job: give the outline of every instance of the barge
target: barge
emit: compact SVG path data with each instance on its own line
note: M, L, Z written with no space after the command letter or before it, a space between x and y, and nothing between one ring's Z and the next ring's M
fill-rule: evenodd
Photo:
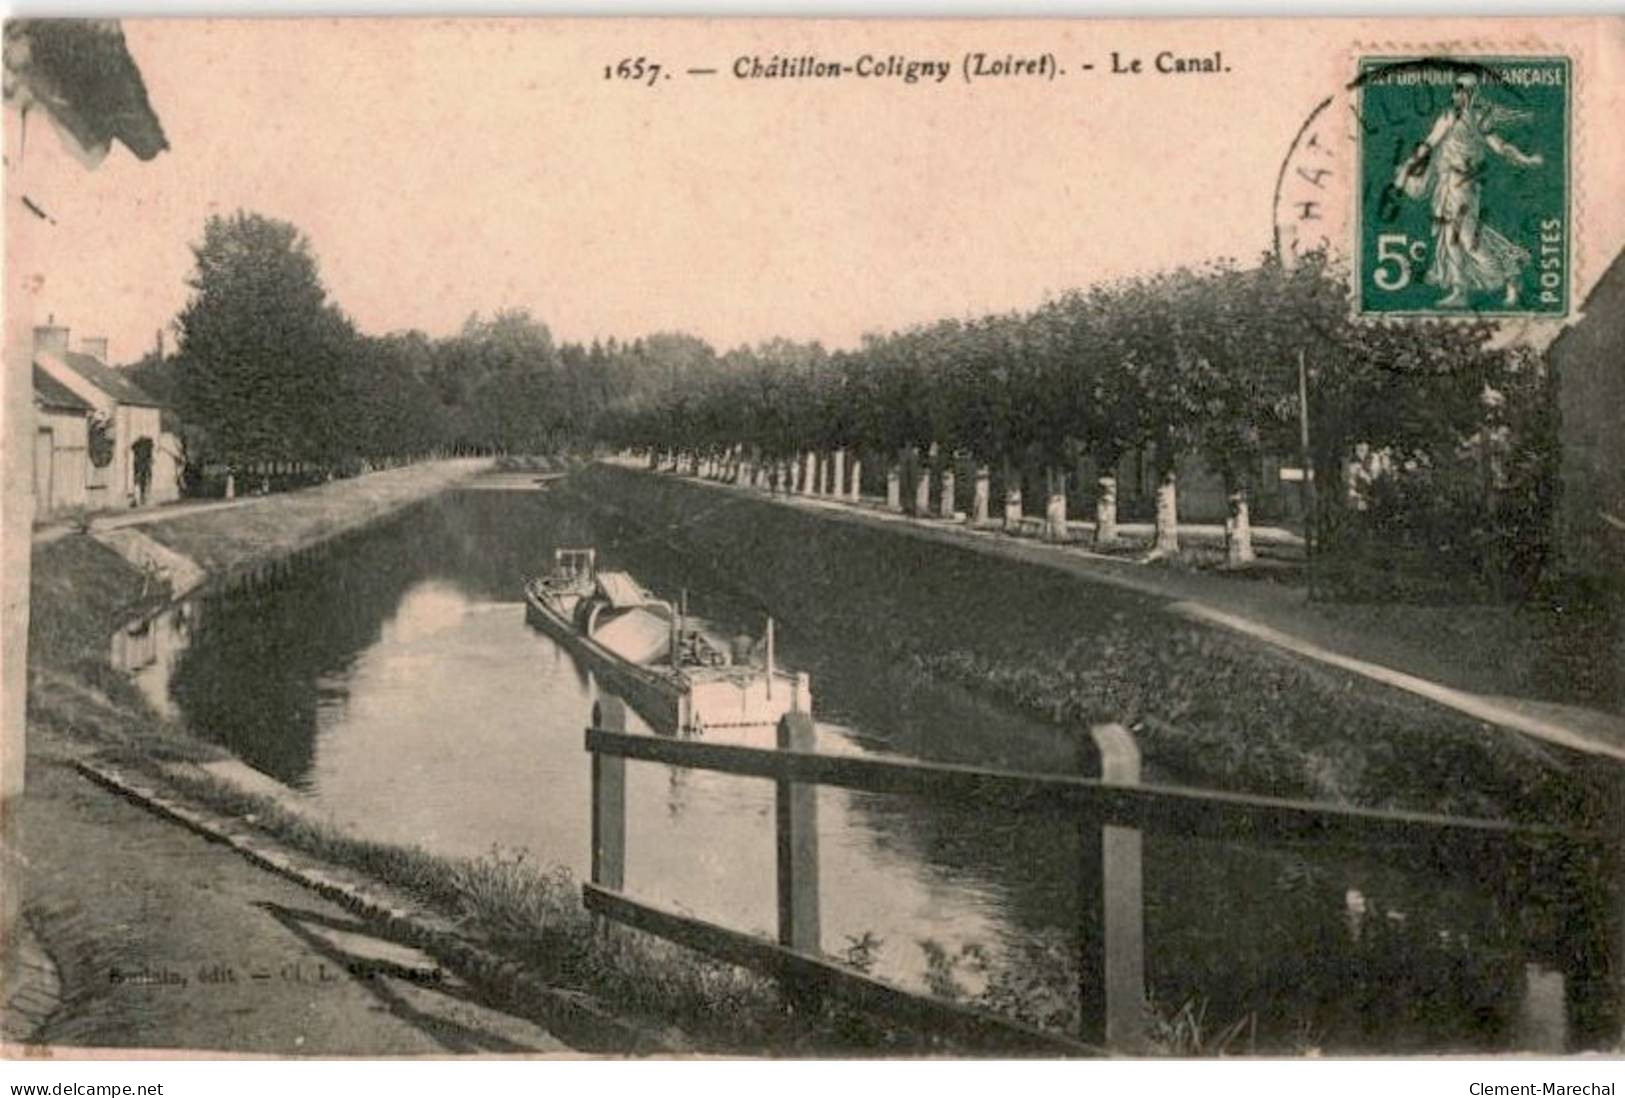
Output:
M692 736L719 729L772 729L787 712L812 712L809 677L775 667L772 620L768 620L764 638L759 642L747 637L725 638L686 612L686 596L677 607L643 588L627 572L598 569L595 549L562 548L555 551L552 569L524 582L527 621L553 637L587 665L607 690L620 696L658 731Z

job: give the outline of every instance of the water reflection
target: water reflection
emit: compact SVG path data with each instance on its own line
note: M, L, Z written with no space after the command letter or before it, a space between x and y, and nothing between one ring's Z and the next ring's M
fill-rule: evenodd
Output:
M468 856L516 846L584 875L588 860L590 771L581 736L600 688L587 668L525 622L517 582L559 545L590 544L656 591L689 586L694 612L728 629L757 630L764 609L738 590L718 589L645 529L559 498L472 492L435 501L302 560L171 611L114 638L115 658L164 709L272 777L307 792L322 811L369 837ZM1144 859L1147 982L1163 1011L1197 999L1214 1027L1248 1018L1260 1048L1423 1050L1563 1047L1599 1030L1572 1010L1611 1011L1595 992L1585 1000L1558 948L1567 918L1526 902L1535 884L1509 900L1474 883L1497 878L1493 866L1456 874L1319 850L1199 843L1146 836ZM1044 971L1028 981L1075 989L1068 943L1078 920L1080 850L1073 821L967 809L923 799L821 788L818 800L824 949L840 955L857 939L877 940L875 974L919 988L927 979L927 941L971 992L1009 965ZM646 899L747 931L770 932L776 921L772 783L761 780L634 762L627 765L627 890ZM1053 728L1006 714L956 688L928 683L861 642L836 647L801 634L790 621L779 633L784 663L813 673L821 752L878 752L1042 770L1069 770L1075 748Z
M190 599L175 603L116 630L111 639L110 661L113 667L127 673L155 711L166 718L178 719L181 713L170 692L170 685L179 659L190 643L200 609L198 600Z

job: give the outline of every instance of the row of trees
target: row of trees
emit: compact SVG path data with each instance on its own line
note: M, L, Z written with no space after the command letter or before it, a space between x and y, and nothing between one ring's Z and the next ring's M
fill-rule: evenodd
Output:
M601 424L610 440L669 462L709 463L728 477L830 487L834 469L880 465L890 470L889 503L905 506L897 481L912 480L914 507L929 510L933 473L940 483L968 462L979 469L971 519L986 520L988 482L1003 481L1007 516L1020 515L1021 469L1046 470L1046 528L1064 537L1066 477L1095 473L1096 539L1109 544L1116 536L1116 470L1127 453L1149 455L1158 481L1156 553L1178 549L1176 469L1196 457L1222 481L1230 501L1230 559L1251 559L1247 502L1266 455L1299 464L1303 455L1300 386L1307 391L1312 467L1327 507L1317 509L1326 538L1349 545L1367 535L1436 543L1443 534L1425 518L1425 495L1463 497L1472 505L1451 520L1478 558L1492 551L1488 541L1523 542L1545 526L1539 487L1549 478L1550 439L1539 429L1548 404L1541 362L1527 352L1495 345L1495 327L1485 322L1374 325L1351 320L1344 281L1314 259L1289 270L1267 257L1252 269L1226 263L1115 282L1062 296L1028 312L940 322L867 338L858 350L826 354L818 347L780 345L724 356L699 384L622 406ZM1428 484L1427 493L1381 492L1351 458L1356 449L1380 455L1384 484Z
M1405 544L1471 570L1538 571L1555 449L1546 380L1538 357L1497 344L1489 322L1375 325L1351 320L1344 279L1313 258L1288 269L1268 257L1249 269L1228 263L1121 280L1066 294L1028 311L936 323L865 337L858 349L838 351L782 339L720 353L696 337L666 332L628 343L556 344L546 325L523 310L473 317L453 336L362 335L325 292L308 240L291 224L244 212L206 223L174 358L146 362L141 381L169 397L188 426L192 461L237 469L276 463L325 472L436 453L550 453L610 445L760 483L788 483L851 491L859 469L887 479L890 503L930 509L933 483L953 508L953 471L974 476L973 519L984 520L996 484L1009 518L1022 515L1021 483L1045 483L1038 509L1051 533L1064 536L1068 479L1079 502L1093 497L1098 541L1116 537L1116 472L1126 454L1149 458L1157 484L1157 553L1177 549L1177 470L1199 460L1221 481L1230 501L1231 559L1249 559L1249 499L1266 456L1301 465L1305 388L1319 538L1336 545Z
M657 335L630 343L556 344L547 326L523 309L470 318L456 335L437 339L415 331L376 336L360 333L325 289L308 239L288 222L244 212L208 220L194 253L190 300L175 322L179 338L174 356L151 355L135 367L137 381L170 403L184 421L191 463L234 470L296 467L318 475L438 453L548 453L590 445L604 411L651 391L671 392L716 356L703 342L684 335Z

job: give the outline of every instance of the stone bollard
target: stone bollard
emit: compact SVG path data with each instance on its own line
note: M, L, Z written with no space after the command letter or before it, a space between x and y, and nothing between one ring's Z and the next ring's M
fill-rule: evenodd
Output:
M1115 476L1103 476L1098 479L1098 492L1096 500L1096 525L1094 542L1097 547L1108 547L1115 544L1118 536L1117 523L1117 484Z
M930 472L928 467L922 467L916 475L914 498L914 513L916 517L928 517L930 513Z
M952 467L946 467L941 474L939 515L946 520L953 520L956 514L955 500L956 482L956 475Z
M861 498L861 481L862 465L861 460L855 456L851 466L850 479L850 490L849 499L854 502L858 502Z
M1004 527L1007 533L1015 534L1021 531L1024 515L1024 506L1022 492L1019 486L1006 487L1004 509Z
M836 449L832 456L832 475L828 490L829 495L839 498L845 495L845 449Z
M901 470L895 465L888 469L887 476L887 507L890 512L899 513L903 510L901 499Z
M1256 560L1251 534L1250 510L1247 492L1244 488L1236 488L1229 496L1229 514L1226 524L1226 539L1227 563L1231 565L1243 565Z
M1052 488L1046 502L1046 512L1045 535L1047 540L1058 543L1068 541L1067 514L1067 504L1064 489L1060 490Z
M985 526L988 522L989 514L991 474L987 466L977 466L975 473L972 510L970 520L971 525L977 527Z
M803 456L803 470L799 490L800 495L810 494L813 490L813 482L816 472L816 456L814 452L808 450Z
M1155 540L1152 551L1154 556L1165 556L1177 554L1179 550L1177 507L1177 481L1175 472L1166 472L1160 477L1156 493Z

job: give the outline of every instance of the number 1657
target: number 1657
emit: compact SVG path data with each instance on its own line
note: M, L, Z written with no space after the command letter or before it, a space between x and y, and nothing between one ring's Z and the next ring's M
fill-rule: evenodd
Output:
M652 87L661 76L662 66L641 56L634 58L624 58L617 63L605 64L603 77L607 80L620 80L643 83Z

